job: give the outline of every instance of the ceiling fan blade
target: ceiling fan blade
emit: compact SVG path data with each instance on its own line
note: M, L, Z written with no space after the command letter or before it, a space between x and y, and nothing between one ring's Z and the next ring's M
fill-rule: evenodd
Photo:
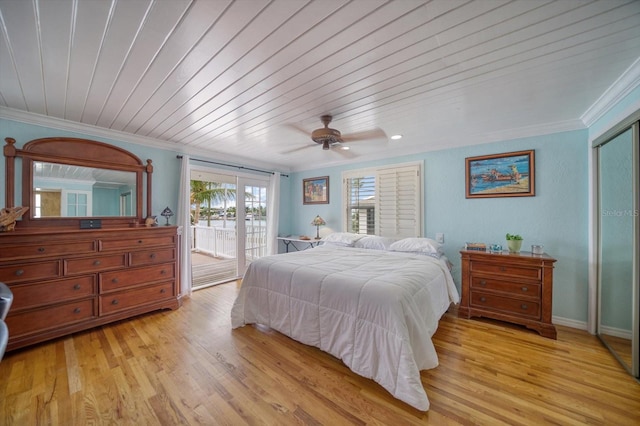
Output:
M283 126L291 130L304 135L308 138L310 137L310 132L309 132L301 127L300 127L297 125L289 123L285 124Z
M367 140L372 140L381 139L388 140L386 133L380 128L370 130L352 133L344 135L343 134L341 138L343 142L351 142Z
M289 154L303 150L311 148L316 148L317 145L305 145L300 147L299 147L289 150L281 152L279 153L282 154Z

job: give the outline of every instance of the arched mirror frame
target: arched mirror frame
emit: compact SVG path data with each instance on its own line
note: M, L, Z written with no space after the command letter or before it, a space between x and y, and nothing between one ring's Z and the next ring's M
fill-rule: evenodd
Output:
M22 158L22 205L29 207L34 205L35 197L34 192L33 161L39 161L121 171L135 172L136 189L135 193L136 205L136 216L108 217L93 217L89 219L101 219L103 227L117 227L143 224L145 219L143 215L143 175L146 174L146 213L148 217L151 210L152 176L153 168L151 160L146 160L146 165L136 156L126 150L104 143L87 139L54 137L33 140L25 144L21 150L15 147L15 138L5 138L4 154L6 163L5 173L6 183L5 204L7 208L15 207L15 184L16 172L15 161L17 157ZM70 227L79 228L82 217L58 217L36 218L31 208L20 222L20 227Z

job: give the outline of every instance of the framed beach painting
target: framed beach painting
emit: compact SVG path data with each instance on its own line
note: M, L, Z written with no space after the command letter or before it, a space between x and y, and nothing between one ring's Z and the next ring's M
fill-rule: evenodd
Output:
M318 177L303 179L303 204L329 204L329 176L324 176L322 177Z
M465 176L466 180L466 198L512 197L535 196L535 169L534 150L521 151L466 158Z

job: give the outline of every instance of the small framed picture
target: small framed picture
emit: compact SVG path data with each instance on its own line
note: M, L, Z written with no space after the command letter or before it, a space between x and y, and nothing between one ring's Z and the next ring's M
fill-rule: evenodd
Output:
M329 204L329 176L324 176L322 177L318 177L303 179L303 204Z
M535 196L535 171L534 150L521 151L466 158L465 176L466 180L466 198L511 197Z

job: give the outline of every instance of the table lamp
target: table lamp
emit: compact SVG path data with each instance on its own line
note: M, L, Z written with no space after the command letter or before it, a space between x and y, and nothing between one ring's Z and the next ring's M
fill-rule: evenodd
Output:
M322 219L318 214L313 220L311 223L312 225L316 226L317 230L317 232L316 239L320 239L319 232L319 226L323 226L327 224L326 223L324 219Z

